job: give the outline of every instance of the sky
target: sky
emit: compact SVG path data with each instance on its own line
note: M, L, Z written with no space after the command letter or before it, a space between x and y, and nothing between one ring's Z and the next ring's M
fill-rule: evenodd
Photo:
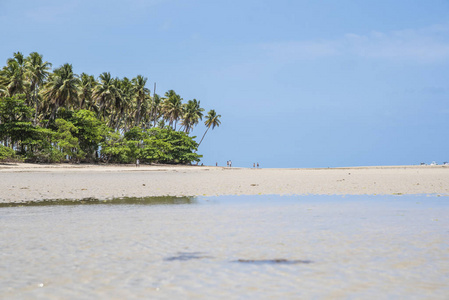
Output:
M157 83L156 93L162 95L169 89L175 90L185 100L196 98L207 111L214 108L221 117L221 125L208 132L198 151L204 155L202 162L206 165L225 165L228 159L237 167L250 167L258 161L261 167L276 168L333 167L381 165L408 165L449 161L449 0L323 0L319 1L305 0L129 0L125 1L107 0L0 0L0 66L5 65L8 58L18 51L27 54L37 51L56 67L70 62L78 74L83 72L97 76L106 71L117 77L134 77L139 74L148 78L148 87L153 93L153 83ZM199 142L206 129L201 123L193 132Z

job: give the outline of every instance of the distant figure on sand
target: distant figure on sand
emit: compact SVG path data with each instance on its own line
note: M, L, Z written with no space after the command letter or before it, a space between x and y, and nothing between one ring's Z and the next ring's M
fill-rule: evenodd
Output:
M259 163L257 163L257 168L259 168Z
M255 163L253 163L253 168L255 168Z
M139 159L137 159L136 162L136 167L139 167L140 161L139 163Z
M229 167L232 167L232 161L230 159L229 163Z

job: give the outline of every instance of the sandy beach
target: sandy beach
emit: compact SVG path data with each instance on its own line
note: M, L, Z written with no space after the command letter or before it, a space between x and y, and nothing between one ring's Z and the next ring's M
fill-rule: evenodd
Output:
M137 168L133 165L75 165L65 164L47 165L25 164L0 164L0 202L17 202L59 199L81 199L88 198L107 199L124 197L171 196L212 196L219 195L296 194L300 195L311 194L343 194L354 195L367 194L371 195L384 194L434 194L449 195L449 166L404 166L362 167L319 169L259 169L198 166L143 165Z
M0 271L2 294L7 299L61 298L66 299L93 298L209 299L211 294L216 299L232 299L244 295L251 299L346 298L388 298L446 299L449 292L449 255L447 249L447 229L449 225L449 168L444 166L371 167L324 169L258 169L170 166L140 166L36 165L5 165L0 166L0 198L2 202L37 201L47 199L68 199L160 196L164 195L205 197L170 198L171 202L146 202L112 201L121 204L69 205L38 205L2 204L0 221L2 248Z

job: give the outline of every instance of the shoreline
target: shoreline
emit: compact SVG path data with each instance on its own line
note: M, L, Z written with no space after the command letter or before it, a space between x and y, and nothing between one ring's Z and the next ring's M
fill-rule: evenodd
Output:
M50 164L2 163L0 167L0 203L18 203L48 200L80 200L90 198L105 200L128 197L175 196L263 195L275 194L282 195L306 195L310 194L327 195L387 195L432 194L449 195L449 167L444 165L434 166L384 166L288 169L272 168L255 169L251 168L173 165L128 165Z

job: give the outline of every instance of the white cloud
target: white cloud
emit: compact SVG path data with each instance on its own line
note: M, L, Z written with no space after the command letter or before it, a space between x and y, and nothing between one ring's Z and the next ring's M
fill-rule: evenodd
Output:
M281 42L261 45L261 48L279 59L288 60L314 59L323 57L342 56L346 55L365 58L384 59L399 61L410 61L422 63L431 63L449 60L449 26L441 25L435 25L431 27L415 30L410 29L406 30L387 32L382 32L374 31L368 34L363 35L351 33L346 34L340 38L333 40L297 41Z
M381 58L399 60L414 60L420 62L432 62L444 60L449 58L449 42L447 38L439 35L441 28L437 30L433 27L428 29L395 31L390 33L386 33L372 32L371 34L357 38L350 37L345 39L347 51L361 57Z
M331 41L292 41L288 42L284 42L265 44L261 45L262 49L270 53L274 54L279 58L284 60L297 59L310 59L317 58L325 56L333 56L338 54L337 46L335 42Z

